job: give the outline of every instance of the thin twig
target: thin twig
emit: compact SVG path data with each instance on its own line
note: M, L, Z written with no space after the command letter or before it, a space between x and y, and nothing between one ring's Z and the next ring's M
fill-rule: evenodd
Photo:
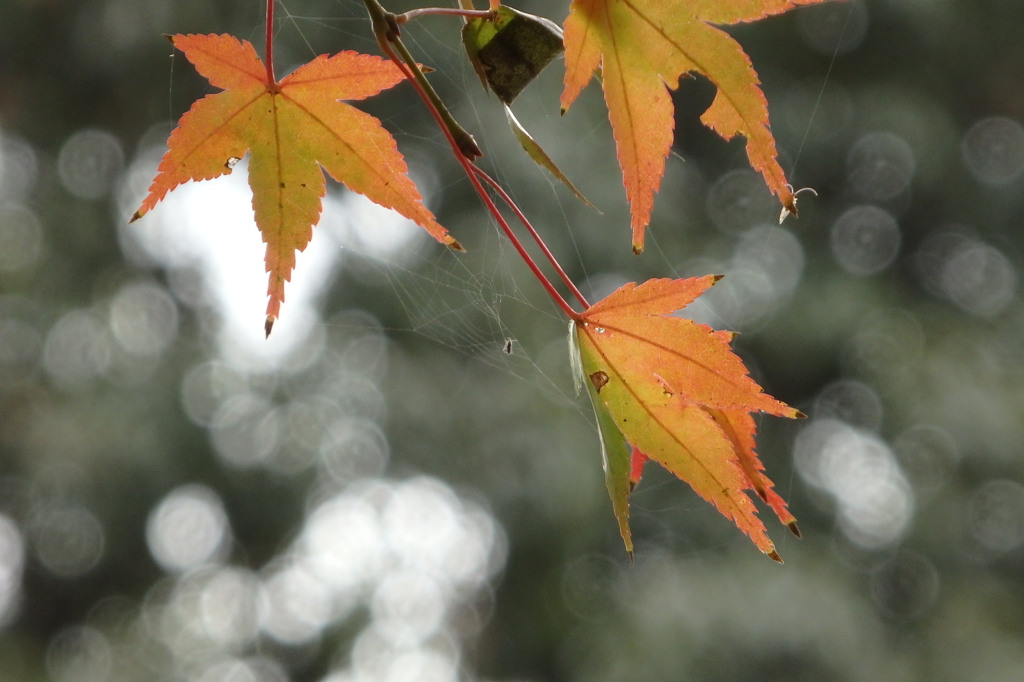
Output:
M419 17L433 15L441 15L460 16L468 18L489 18L493 15L490 10L470 10L455 8L423 8L411 10L402 14L396 15L396 21L400 25Z

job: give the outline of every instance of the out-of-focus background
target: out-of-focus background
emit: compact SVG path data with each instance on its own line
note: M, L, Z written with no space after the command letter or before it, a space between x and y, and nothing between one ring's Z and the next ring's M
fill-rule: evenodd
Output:
M649 465L633 497L634 563L624 553L603 487L592 409L575 394L567 360L566 324L483 211L411 89L402 86L361 104L395 134L428 203L469 252L451 254L404 221L332 184L314 240L303 254L271 340L262 339L265 278L242 162L228 178L180 187L142 221L127 225L151 179L173 121L210 88L161 34L228 32L262 46L264 5L254 0L0 0L0 680L72 682L200 681L452 682L456 680L1005 682L1024 679L1024 317L1019 283L1024 247L1024 4L1013 0L876 0L829 3L728 30L747 48L764 84L783 164L801 194L801 217L777 225L778 206L746 164L742 142L724 143L697 122L714 94L706 80L685 80L676 94L676 140L642 257L631 255L627 211L600 89L593 83L565 117L557 115L562 65L556 61L513 105L518 116L602 213L589 210L528 161L460 53L457 19L431 18L409 24L405 37L452 109L487 152L483 163L522 204L585 293L596 299L628 280L719 273L725 278L685 314L717 327L740 331L737 349L765 389L811 416L803 422L760 419L759 452L805 533L799 542L764 514L786 564L775 565L683 483ZM358 0L282 0L276 25L278 74L323 53L349 49L377 53ZM562 21L569 3L525 0L516 6ZM387 7L400 12L421 3L394 0Z

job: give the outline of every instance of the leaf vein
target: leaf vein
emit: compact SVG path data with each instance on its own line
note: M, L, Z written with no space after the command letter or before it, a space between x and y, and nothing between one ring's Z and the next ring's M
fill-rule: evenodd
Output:
M630 0L621 0L628 8L635 12L638 18L642 20L671 45L696 66L698 71L706 76L715 83L717 91L729 101L735 111L739 113L745 124L750 126L750 122L744 114L734 98L724 88L720 87L706 66L682 46L677 40L672 37L658 24L652 19L646 15ZM707 30L714 31L719 30L695 16L693 21L697 21L705 26ZM761 121L755 121L753 126L760 125ZM731 41L733 39L726 34Z
M630 337L637 341L647 344L667 353L671 354L700 368L715 376L717 378L739 390L744 390L747 388L724 376L710 367L700 362L695 358L670 347L664 345L653 341L647 338L631 332L626 329L594 320L589 321L607 330L617 332Z
M661 429L707 473L715 484L720 487L734 507L736 516L741 517L745 516L740 502L734 500L732 495L728 495L729 487L722 483L714 472L683 442L652 412L646 404L637 394L625 379L622 374L603 351L591 334L590 328L584 327L585 332L596 350L600 355L608 367L616 376L625 388L632 396L637 403ZM745 497L741 491L737 489L737 495Z

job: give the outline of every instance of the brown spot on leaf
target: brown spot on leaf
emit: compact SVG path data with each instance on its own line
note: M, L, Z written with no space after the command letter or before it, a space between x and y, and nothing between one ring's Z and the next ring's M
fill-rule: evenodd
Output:
M599 394L605 385L609 382L609 377L604 371L598 371L590 375L590 378Z

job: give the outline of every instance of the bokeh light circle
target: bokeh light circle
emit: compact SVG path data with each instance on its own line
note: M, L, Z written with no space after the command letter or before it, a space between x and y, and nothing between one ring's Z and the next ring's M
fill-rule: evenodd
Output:
M910 145L901 137L893 133L881 132L864 135L851 148L847 157L847 172L850 185L857 194L869 201L887 201L899 196L909 188L916 170L916 159Z
M846 535L854 544L867 549L880 549L895 544L909 528L915 508L913 492L888 445L873 434L850 426L837 419L813 419L799 434L794 445L794 460L801 477L813 487L829 493L836 502L840 526Z
M750 170L738 169L724 174L713 184L708 193L706 203L707 213L716 227L726 234L737 235L757 226L774 222L777 218L779 207L778 202L768 189L762 177Z
M845 379L831 383L821 390L815 400L812 415L818 419L832 418L840 420L852 426L859 427L869 431L877 431L882 422L883 410L881 401L876 392L865 383L855 380Z
M896 219L887 211L872 205L863 205L848 209L834 224L831 233L831 244L833 253L840 264L846 271L859 276L868 276L878 274L887 268L896 259L901 243L901 233Z
M987 551L995 553L1005 553L1020 547L1024 542L1024 486L1014 481L1003 479L998 479L984 483L971 497L969 522L972 534L977 543Z
M50 378L60 387L72 390L81 387L102 374L111 365L112 355L111 338L104 321L89 310L72 310L62 316L47 333L43 351L43 366Z
M106 682L111 672L113 655L109 641L103 633L91 627L85 626L75 626L59 631L50 642L46 652L46 668L53 682Z
M170 492L151 513L147 521L146 538L151 553L158 564L168 572L181 572L222 558L230 543L230 531L226 514L220 499L214 491L204 485L186 484Z
M941 276L942 286L949 299L966 312L982 317L990 317L999 313L1010 303L1016 291L1018 277L1014 267L1003 253L994 247L980 243L973 243L953 254L944 264Z
M41 564L54 575L67 579L77 577L87 572L97 565L102 557L106 541L104 529L99 520L88 510L78 507L57 507L40 512L31 522L31 536L36 554Z
M974 177L984 184L996 186L1010 183L1024 172L1024 127L1014 120L1003 117L989 117L974 123L964 136L961 146L961 152L965 165Z
M109 192L114 181L124 166L124 155L121 144L115 136L105 130L87 129L74 134L65 142L60 151L58 159L58 171L61 182L70 193L81 199L92 200L101 198Z
M795 13L798 32L804 44L819 54L830 57L847 54L859 47L866 36L869 23L869 15L866 4L860 0L850 0L846 2L830 2L803 8Z
M176 337L178 325L178 314L177 307L170 295L161 287L151 283L131 283L119 290L111 302L110 321L113 336L126 351L136 356L149 356L161 354Z

